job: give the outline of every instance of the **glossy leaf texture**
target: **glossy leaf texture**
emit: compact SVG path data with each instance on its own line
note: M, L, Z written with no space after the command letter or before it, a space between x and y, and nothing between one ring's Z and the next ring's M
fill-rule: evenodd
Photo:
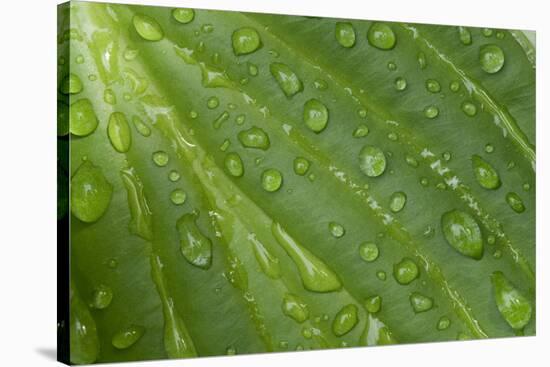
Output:
M70 214L71 238L71 360L77 363L173 358L440 341L535 334L535 77L534 50L522 32L488 29L77 2L73 2L61 13L59 47L70 50L59 61L59 140L70 138L70 168L64 167L71 178L71 203Z

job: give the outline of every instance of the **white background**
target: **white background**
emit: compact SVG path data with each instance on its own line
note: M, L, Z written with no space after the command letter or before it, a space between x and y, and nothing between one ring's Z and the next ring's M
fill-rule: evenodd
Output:
M10 0L0 2L0 278L0 366L38 366L55 364L56 332L56 121L55 77L56 63L56 0ZM550 22L544 0L533 1L475 0L434 1L390 0L386 1L346 0L325 1L319 0L203 0L189 1L181 0L137 1L128 2L148 4L340 17L532 29L537 31L537 200L537 270L538 295L537 302L537 337L385 347L199 359L161 362L129 363L123 366L267 366L298 365L333 366L338 364L395 366L399 364L430 366L495 366L550 365L549 311L549 272L544 264L550 264L547 209L550 204L547 191L549 167L549 87L548 73Z

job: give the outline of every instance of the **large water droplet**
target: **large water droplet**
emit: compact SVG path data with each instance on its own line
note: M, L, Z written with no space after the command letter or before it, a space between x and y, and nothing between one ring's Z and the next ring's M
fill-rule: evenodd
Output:
M310 99L304 104L303 119L304 122L309 129L316 133L323 131L327 125L329 116L327 107L317 99Z
M157 41L161 40L164 36L163 32L160 26L156 20L146 15L140 14L136 14L133 18L133 24L138 34L144 39L150 41Z
M125 153L130 149L132 140L131 132L130 127L124 114L120 112L113 112L110 116L107 130L109 139L113 148L117 151L121 153Z
M189 23L194 19L195 13L193 9L183 8L177 8L172 10L172 15L174 19L180 23L185 24Z
M351 23L347 22L337 22L335 28L335 35L336 39L341 46L348 48L353 47L355 43L356 39L355 31Z
M101 284L94 289L92 296L92 300L90 306L96 309L105 309L110 305L113 298L113 293L110 287L103 284Z
M399 212L404 208L406 204L407 198L406 194L404 192L398 191L400 192L394 192L390 197L390 210L395 213Z
M127 192L127 198L131 216L131 220L129 225L130 231L147 240L152 240L152 214L145 196L143 184L133 168L122 169L120 173L122 180Z
M353 304L348 304L341 309L336 315L333 321L332 325L332 329L333 333L337 336L342 336L346 334L352 330L358 323L357 306Z
M90 364L95 362L98 357L100 348L96 325L95 321L85 303L80 299L71 283L70 296L70 359L73 364Z
M486 72L490 74L494 74L501 70L504 64L505 60L504 52L502 50L499 46L493 44L489 44L481 47L479 53L479 61L482 69Z
M496 271L491 276L495 300L499 311L508 324L515 330L521 330L528 324L531 318L532 308L530 303L525 296L522 295L518 289L513 286L501 271Z
M412 259L408 258L404 258L398 263L394 264L393 269L393 273L394 277L399 284L404 285L410 284L413 281L419 276L419 270L417 265Z
M498 173L490 164L478 155L472 155L472 168L474 172L476 179L479 185L487 189L496 189L500 187L501 183Z
M367 38L370 45L382 50L389 50L393 48L396 43L396 39L395 35L393 31L389 25L383 23L379 23L375 22L370 27L367 34Z
M106 211L110 203L113 191L112 185L108 182L100 168L92 164L90 160L86 160L80 165L71 179L71 211L73 215L82 221L90 223L98 220Z
M363 242L359 247L359 252L360 256L364 261L368 262L372 262L376 260L378 258L379 254L379 249L376 243L370 242Z
M266 132L262 129L253 125L252 127L246 130L243 130L238 133L238 138L239 142L243 145L243 147L259 149L263 150L267 150L270 146L270 141L268 136Z
M130 347L136 343L143 335L146 329L142 326L136 325L132 325L116 333L112 338L112 344L115 348L120 349L126 349Z
M249 54L255 51L260 48L262 44L260 37L258 33L254 28L248 27L244 27L234 31L232 35L232 43L233 51L237 56L242 55Z
M340 224L336 222L329 222L328 226L329 230L329 231L333 237L338 238L342 237L345 233L345 228Z
M453 210L443 214L441 218L441 225L444 236L447 242L460 253L471 258L478 260L483 256L483 241L479 226L473 217L468 213L457 210Z
M419 313L429 311L433 306L433 299L417 292L414 292L410 294L409 299L411 305L415 313Z
M304 287L310 291L319 292L329 292L339 290L342 285L337 275L322 261L301 245L285 231L279 223L273 222L272 227L272 233L276 240L292 259L295 263L299 271Z
M361 171L365 174L370 177L377 177L384 173L386 166L386 159L384 154L380 148L369 145L365 145L361 150L358 157L359 159L359 164Z
M369 313L376 313L380 311L382 303L382 298L378 295L375 295L367 297L364 304L366 309Z
M506 194L506 201L511 208L517 213L521 213L525 211L525 207L522 200L518 194L514 192L510 192Z
M166 152L162 151L157 151L153 153L152 157L153 161L157 166L162 167L166 166L168 164L169 160L169 156Z
M196 223L199 214L196 212L184 214L177 222L176 226L179 233L180 241L180 248L183 255L188 262L193 265L203 269L207 269L211 266L212 258L212 241L202 233Z
M89 99L81 99L71 104L70 109L70 119L69 123L70 131L73 135L80 136L86 136L94 132L98 125L98 120L93 107Z
M60 88L60 92L64 94L76 94L80 93L83 89L83 85L81 79L75 74L71 73L68 75L62 80Z
M241 158L238 154L234 152L229 152L226 156L224 160L224 165L226 170L231 176L236 177L241 177L244 173L244 166Z
M465 45L469 45L472 43L472 39L470 31L467 28L459 26L458 29L459 37L461 42Z
M303 85L301 81L294 71L285 64L279 63L272 63L270 66L270 72L277 82L279 86L284 93L287 97L291 97L303 90Z
M286 293L283 298L282 310L285 315L290 317L299 323L302 323L309 318L309 310L307 304L298 296L290 293Z
M263 189L268 192L274 192L280 189L283 181L283 177L280 171L272 168L264 171L262 173L261 181Z

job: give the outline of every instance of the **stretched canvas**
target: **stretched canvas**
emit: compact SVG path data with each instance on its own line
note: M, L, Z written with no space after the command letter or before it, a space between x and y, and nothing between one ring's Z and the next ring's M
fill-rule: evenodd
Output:
M59 360L69 364L82 364L374 346L535 335L535 59L534 32L474 27L331 18L72 1L58 6L57 96L59 309L58 318Z

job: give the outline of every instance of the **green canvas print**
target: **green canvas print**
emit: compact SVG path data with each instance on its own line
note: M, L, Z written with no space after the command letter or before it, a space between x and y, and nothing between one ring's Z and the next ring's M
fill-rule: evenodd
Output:
M58 359L68 365L342 348L535 335L535 59L534 32L500 29L286 15L73 1L58 6L57 104L58 182Z

